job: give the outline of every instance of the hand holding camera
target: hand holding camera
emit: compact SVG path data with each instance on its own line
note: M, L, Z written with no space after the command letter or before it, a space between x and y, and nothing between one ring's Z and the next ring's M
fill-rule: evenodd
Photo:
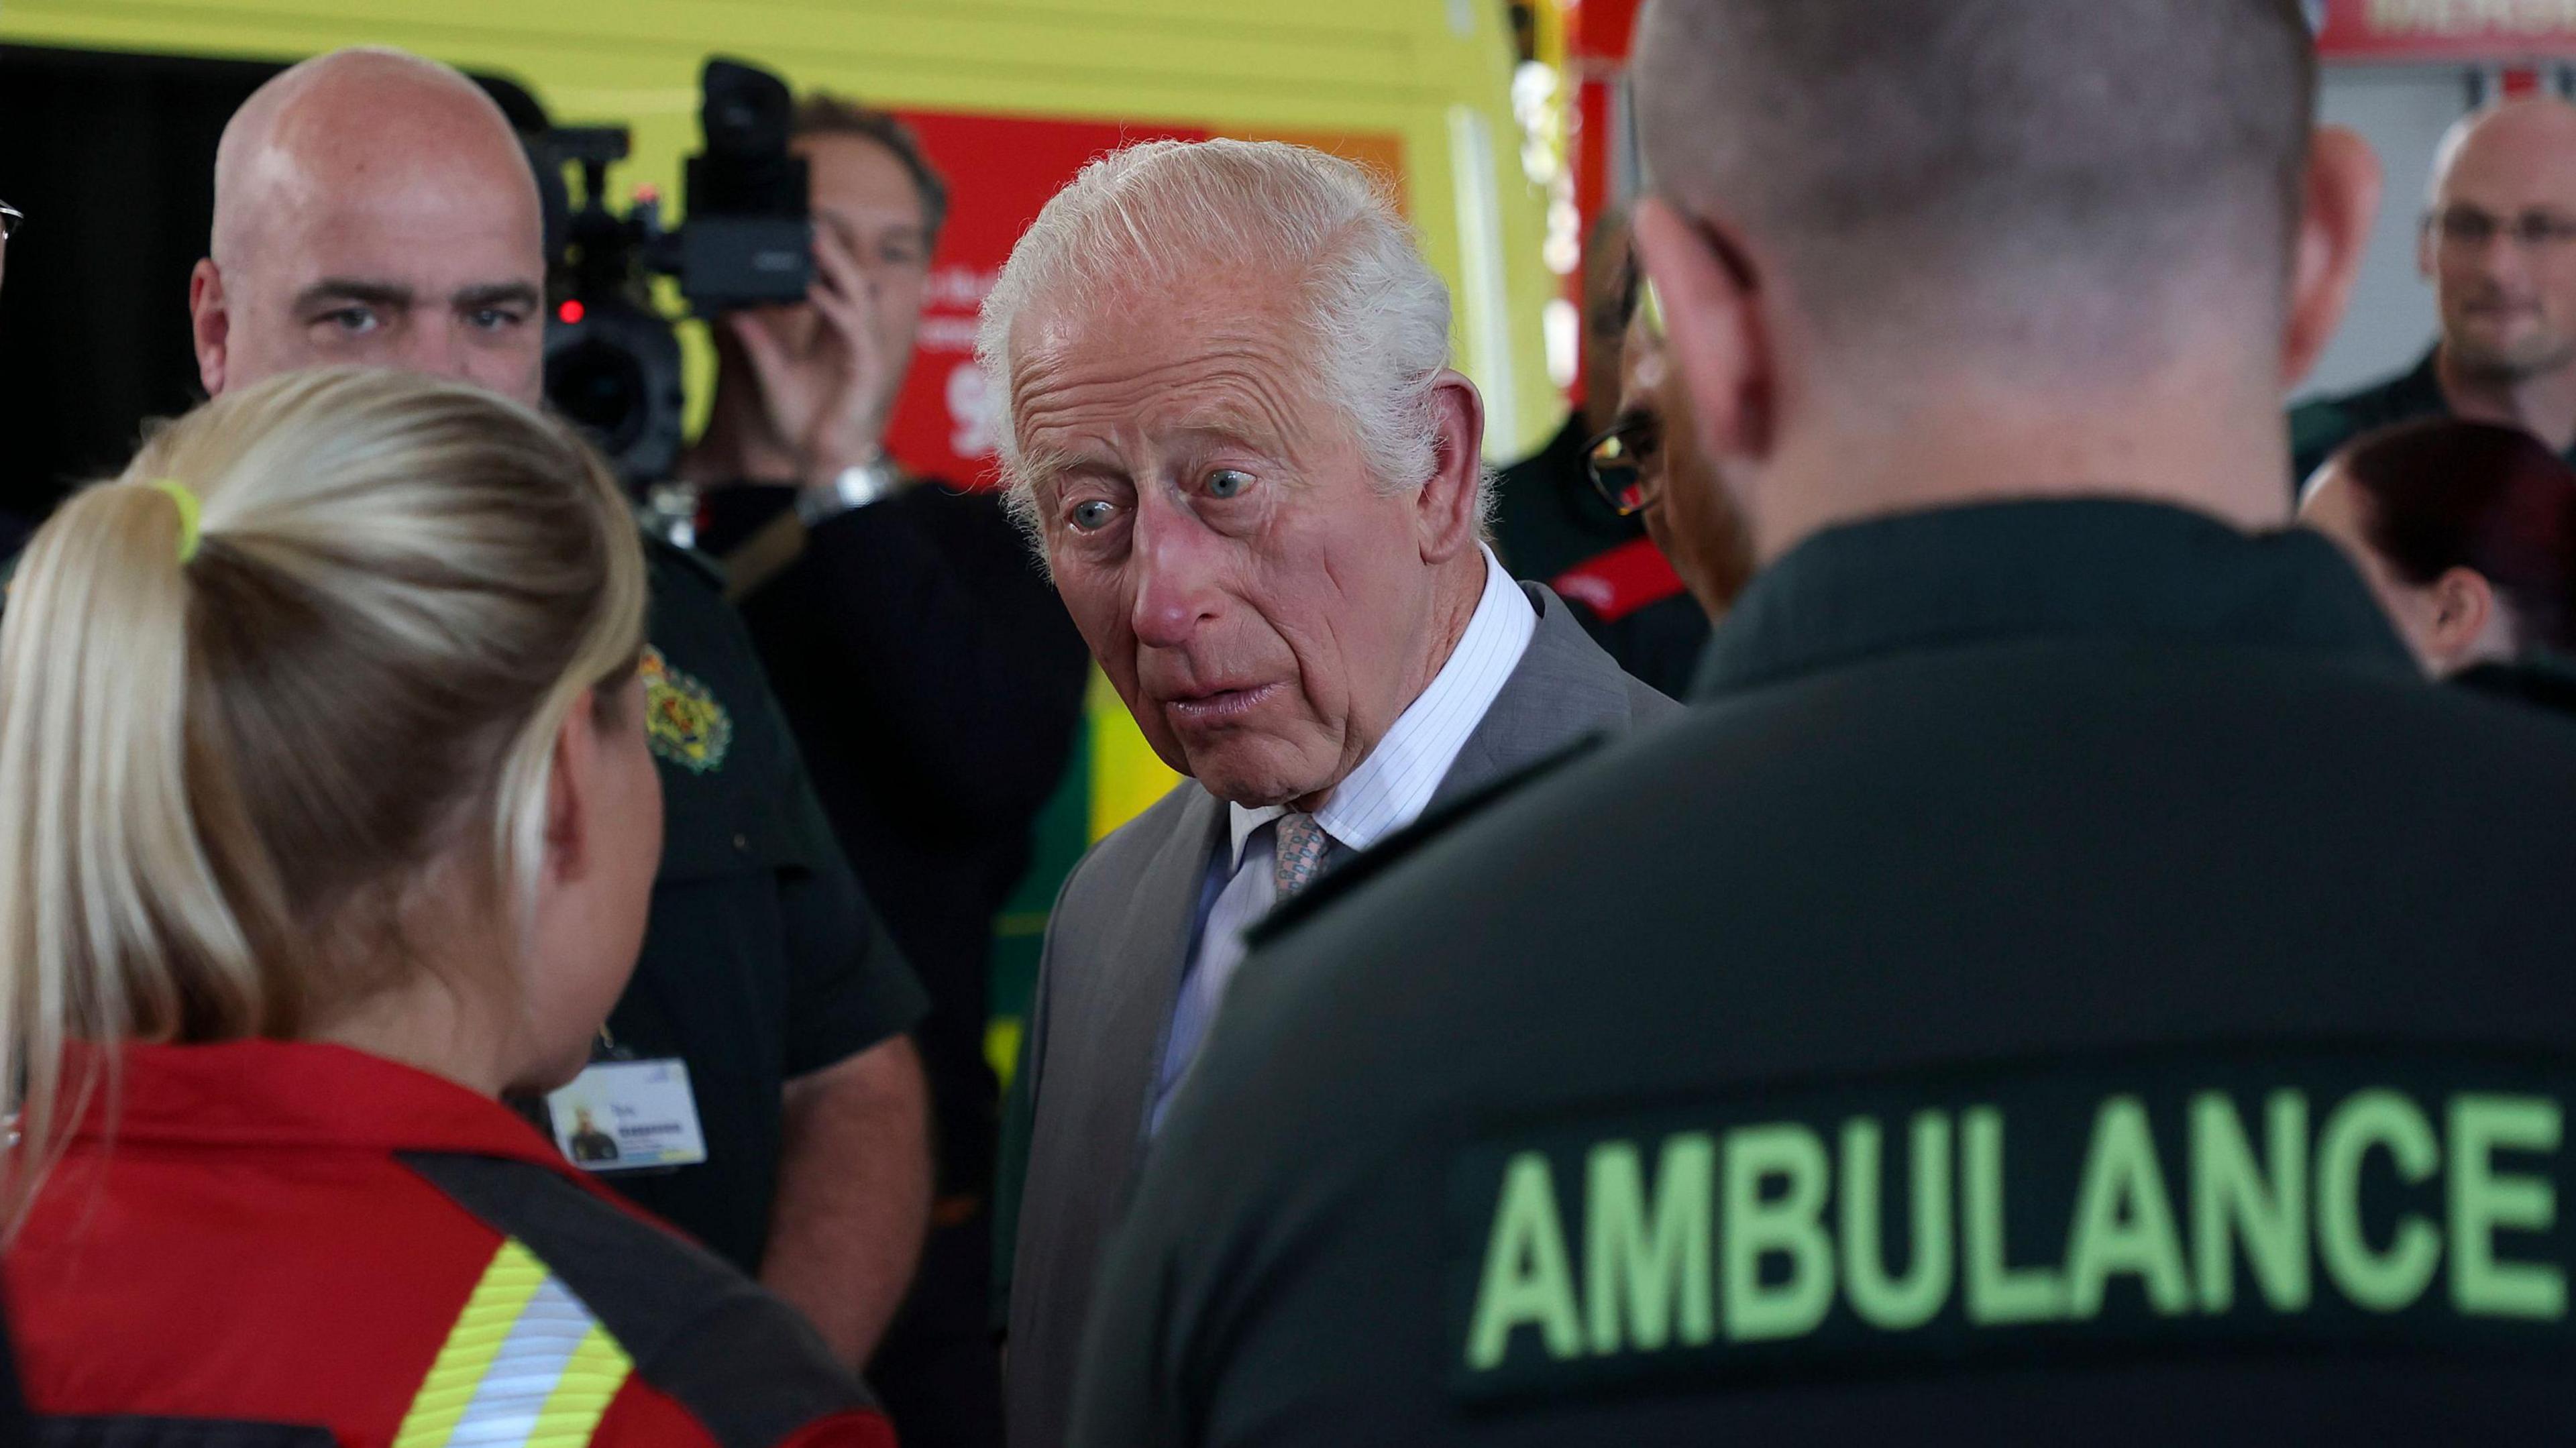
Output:
M724 322L753 370L772 431L798 452L801 482L808 488L832 487L845 471L879 462L905 360L886 335L879 297L846 238L833 226L819 223L814 230L815 279L803 307L764 307L732 313Z

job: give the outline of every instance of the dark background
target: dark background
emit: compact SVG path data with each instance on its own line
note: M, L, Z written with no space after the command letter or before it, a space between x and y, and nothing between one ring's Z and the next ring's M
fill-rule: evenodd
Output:
M8 248L6 286L0 288L0 509L22 524L39 519L75 483L119 470L149 418L177 414L201 399L185 307L189 273L205 248L211 219L213 159L222 127L249 92L283 67L271 64L13 47L0 50L0 194L29 218Z

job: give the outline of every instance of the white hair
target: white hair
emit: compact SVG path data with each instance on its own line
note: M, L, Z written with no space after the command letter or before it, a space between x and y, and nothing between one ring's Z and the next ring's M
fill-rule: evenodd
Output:
M983 306L976 355L998 406L997 441L1011 509L1035 537L1038 531L1013 408L1013 332L1023 313L1089 303L1112 291L1173 284L1191 275L1232 268L1283 274L1304 302L1302 321L1314 389L1345 416L1380 489L1392 495L1420 488L1433 474L1438 436L1432 396L1450 357L1451 304L1447 286L1423 258L1384 181L1350 161L1292 143L1222 140L1136 144L1094 160L1046 206L1017 244ZM1480 481L1479 518L1488 511L1491 487Z

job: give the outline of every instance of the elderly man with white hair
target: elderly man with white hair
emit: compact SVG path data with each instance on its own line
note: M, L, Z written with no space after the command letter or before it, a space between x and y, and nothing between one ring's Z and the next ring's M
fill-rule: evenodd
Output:
M1007 409L1000 441L1013 496L1081 633L1158 754L1187 779L1141 817L1102 842L1069 878L1049 924L1025 1067L1031 1118L1011 1307L1010 1429L1015 1446L1060 1443L1100 1249L1244 953L1243 931L1290 894L1424 815L1592 734L1626 730L1676 707L1620 671L1545 588L1513 582L1480 541L1487 505L1479 392L1448 364L1450 300L1381 189L1351 163L1283 143L1141 144L1095 162L1048 205L1014 252L986 306L979 355Z

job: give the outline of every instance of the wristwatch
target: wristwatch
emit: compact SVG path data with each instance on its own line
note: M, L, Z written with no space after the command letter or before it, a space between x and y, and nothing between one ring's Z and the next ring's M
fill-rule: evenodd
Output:
M809 528L838 515L878 502L892 495L900 485L900 475L887 457L881 454L867 462L844 468L827 486L801 488L794 507L799 521Z

